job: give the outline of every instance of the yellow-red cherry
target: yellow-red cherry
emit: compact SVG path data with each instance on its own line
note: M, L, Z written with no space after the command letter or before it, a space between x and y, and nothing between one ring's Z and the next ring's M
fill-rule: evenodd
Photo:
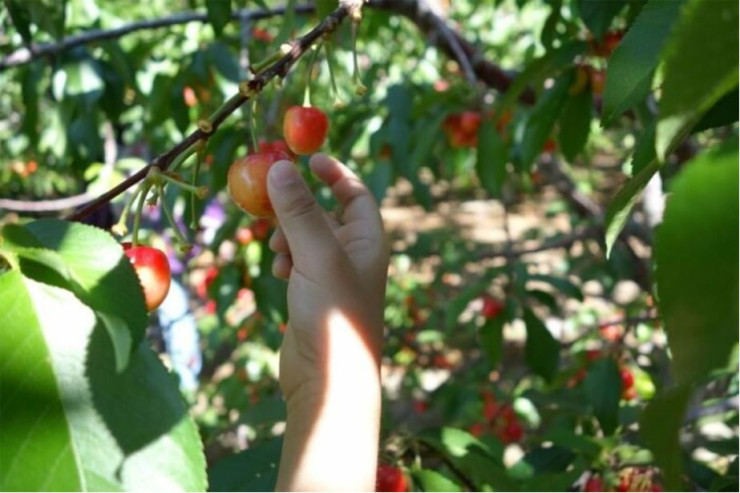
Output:
M147 311L152 311L159 307L164 300L169 290L171 279L170 265L166 256L161 250L152 247L141 245L135 247L129 242L123 242L122 246L124 250L124 254L129 258L138 277L143 291Z
M286 111L283 122L283 127L284 139L288 146L295 154L302 155L306 155L313 154L321 148L327 136L329 125L328 119L324 112L318 108L310 106L292 106Z
M267 175L269 170L275 162L282 160L291 160L287 154L277 151L270 151L251 154L233 162L229 169L227 177L227 187L232 200L243 210L255 216L262 217L270 217L275 215L267 190Z

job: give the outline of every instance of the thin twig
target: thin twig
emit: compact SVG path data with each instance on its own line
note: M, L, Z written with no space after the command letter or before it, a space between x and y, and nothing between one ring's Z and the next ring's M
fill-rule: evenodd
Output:
M33 45L29 48L20 48L10 54L0 61L0 72L11 67L22 65L43 57L52 56L75 47L100 41L119 38L136 31L154 29L193 22L207 22L207 13L185 12L162 18L133 22L114 29L89 31L68 37L58 42L37 45ZM250 10L233 12L232 19L239 19L260 20L284 14L286 6L269 10ZM303 14L313 12L314 8L312 4L296 5L296 12Z
M258 93L275 77L285 77L292 66L310 47L327 33L334 31L342 20L347 16L352 6L350 0L343 0L337 9L307 34L292 43L290 51L273 64L258 74L252 79L246 83L246 94L240 92L231 97L211 119L209 133L199 128L169 150L151 160L148 164L115 187L100 196L79 210L67 217L68 220L80 220L106 204L132 186L145 178L150 167L156 166L165 171L177 156L201 139L205 140L217 130L226 118L233 113L254 95Z
M456 60L461 67L469 84L474 87L477 84L478 80L469 58L462 48L457 38L444 20L439 17L433 10L428 0L422 0L430 11L430 15L438 27L440 33L445 37Z

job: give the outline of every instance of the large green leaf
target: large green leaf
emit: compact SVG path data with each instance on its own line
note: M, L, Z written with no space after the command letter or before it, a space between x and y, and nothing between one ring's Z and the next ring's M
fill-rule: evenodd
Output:
M595 416L599 422L602 429L606 435L613 433L618 423L618 415L622 384L619 370L615 361L610 358L600 358L592 363L584 381L584 389L586 400L592 408Z
M575 57L584 53L588 47L587 43L580 41L572 41L565 44L558 48L552 50L548 50L546 54L539 58L527 64L526 68L518 75L511 85L506 91L501 99L496 102L496 114L501 115L504 110L513 106L520 94L529 86L537 87L546 77L554 75L566 67L571 66Z
M212 26L216 36L220 36L224 27L231 19L231 0L205 0L205 4L206 8L208 21Z
M656 464L661 468L665 482L666 491L681 491L682 460L679 434L683 421L686 407L690 394L688 386L682 385L665 391L650 402L643 412L639 424L641 434L647 447L653 452Z
M413 475L416 480L421 486L423 491L430 492L459 492L463 490L459 485L437 471L430 469L421 469L414 472Z
M566 100L561 112L558 125L559 130L558 135L561 150L568 161L573 162L578 154L582 151L585 145L588 140L593 113L593 98L590 91L585 90L577 94L572 96Z
M726 148L703 154L691 161L673 183L663 222L657 231L655 257L657 266L656 277L660 310L665 326L673 358L673 370L679 381L689 383L698 381L711 370L726 365L733 347L738 343L738 163L737 139Z
M503 329L506 319L502 314L500 316L486 320L484 324L480 329L479 336L481 347L489 359L492 367L497 367L502 355L503 343Z
M639 198L641 193L654 174L658 171L659 165L657 160L654 160L643 168L617 192L616 196L610 202L605 215L605 241L607 258L611 253L612 249L616 241L629 218L632 208Z
M210 491L274 491L277 479L277 474L282 446L282 439L276 438L227 457L215 463L208 472Z
M570 72L559 77L554 86L549 89L540 97L528 118L527 125L521 144L520 161L521 169L528 170L535 159L542 151L544 145L560 115L562 109L568 98L568 90L574 75Z
M419 439L448 457L453 464L482 490L512 491L516 488L516 484L508 475L506 470L500 460L494 456L485 444L465 431L453 428L443 428L435 430L430 430L419 435Z
M93 309L108 331L112 340L118 368L124 369L130 353L143 338L148 323L143 294L136 275L120 245L111 235L97 228L81 224L55 220L39 220L23 226L9 225L1 230L6 242L5 247L14 250L21 258L46 267L62 278L65 287L75 293L78 298ZM53 282L46 272L34 269L32 277L41 282Z
M667 42L663 55L665 66L661 100L659 106L659 119L657 127L656 146L659 158L664 159L671 148L683 139L700 118L717 101L738 84L738 2L708 2L701 0L691 0L682 8L678 23Z
M653 73L658 63L661 51L685 0L666 1L660 0L650 0L644 7L609 59L604 96L604 107L602 115L602 122L607 123L646 97L650 90Z
M48 33L57 39L61 39L64 35L64 31L66 7L66 0L36 0L28 2L23 2L28 9L32 20L40 29Z
M555 339L541 320L530 309L524 309L524 320L527 332L527 337L525 351L525 359L527 364L536 374L541 376L548 381L552 381L558 369L560 345Z
M150 489L205 490L205 463L199 436L173 378L146 344L138 345L125 372L117 372L111 342L91 311L69 291L33 281L14 270L0 276L0 324L3 340L0 350L0 442L0 487L4 490L29 490L116 491Z
M478 144L476 166L476 170L481 184L491 197L497 198L501 196L501 192L507 175L506 165L508 161L508 147L499 134L491 121L486 120L479 126L478 133Z
M583 0L576 0L576 4L582 20L593 34L595 38L600 39L606 33L614 18L622 9L627 4L626 0L611 0L605 1Z

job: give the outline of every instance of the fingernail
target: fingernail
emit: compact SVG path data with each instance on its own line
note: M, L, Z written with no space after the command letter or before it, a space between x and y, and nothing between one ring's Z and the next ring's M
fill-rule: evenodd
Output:
M289 186L297 181L298 175L294 165L288 161L277 161L272 167L269 172L269 178L276 188L284 188Z

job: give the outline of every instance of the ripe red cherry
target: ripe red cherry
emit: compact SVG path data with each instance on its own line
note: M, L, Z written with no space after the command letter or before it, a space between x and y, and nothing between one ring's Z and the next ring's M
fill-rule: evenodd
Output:
M470 111L465 111L460 116L460 129L466 133L470 133L477 132L479 126L481 118L479 113Z
M483 299L483 306L481 310L483 317L487 319L491 319L497 317L504 310L504 306L501 302L490 296L485 296Z
M600 492L605 491L604 486L602 481L599 477L595 476L591 476L586 482L583 491L588 492Z
M233 162L229 169L227 177L228 191L233 201L243 210L253 215L261 217L274 216L274 211L267 190L267 173L274 163L281 160L290 160L289 156L280 152L263 152L249 155Z
M161 305L169 290L171 278L170 267L166 255L160 250L147 246L142 246L132 247L130 243L126 242L122 244L125 254L130 260L138 277L143 290L147 311L152 311Z
M246 227L242 227L237 230L236 234L236 238L239 244L246 245L250 243L254 238L254 233L250 228Z
M620 371L620 374L622 382L622 386L624 390L631 389L634 385L634 376L630 370L626 368L622 368Z
M328 119L322 110L315 107L292 106L285 113L283 124L283 131L285 140L289 148L295 153L299 155L306 155L311 154L319 150L323 144L327 136L329 125Z
M516 420L507 424L503 432L503 441L506 443L511 443L520 441L523 437L524 429L520 423Z
M281 152L286 154L291 157L291 161L295 158L294 154L283 140L276 140L272 141L259 141L259 152L263 153L266 152Z
M387 464L379 464L377 468L376 477L376 492L405 492L407 489L407 484L406 479L402 471L397 467Z

